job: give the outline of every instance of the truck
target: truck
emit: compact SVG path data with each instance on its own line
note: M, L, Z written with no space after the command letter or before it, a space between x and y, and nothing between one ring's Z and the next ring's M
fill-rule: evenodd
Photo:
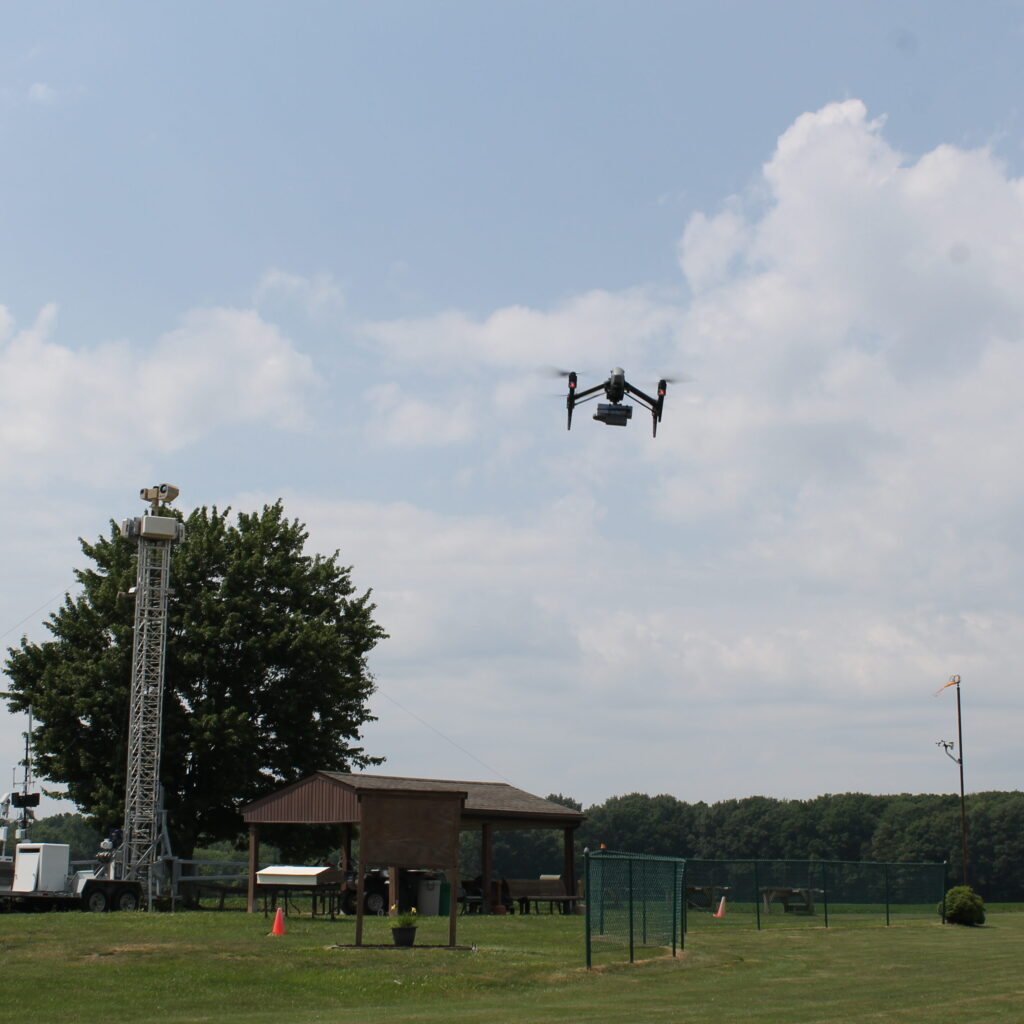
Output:
M15 858L0 865L0 911L35 911L77 909L93 912L136 910L140 907L143 895L140 881L111 878L109 866L102 863L94 870L71 870L70 848L67 844L22 842L17 844Z

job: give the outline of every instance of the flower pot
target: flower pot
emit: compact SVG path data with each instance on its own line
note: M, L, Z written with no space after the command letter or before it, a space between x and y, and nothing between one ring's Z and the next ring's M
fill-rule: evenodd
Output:
M395 946L406 947L413 947L417 928L415 926L407 927L393 927L392 930L393 941Z

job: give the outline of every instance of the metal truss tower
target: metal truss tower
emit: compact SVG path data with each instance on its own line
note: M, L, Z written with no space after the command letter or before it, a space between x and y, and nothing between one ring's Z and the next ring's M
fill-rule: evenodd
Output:
M160 769L171 549L184 537L184 526L175 518L158 515L161 504L175 499L178 488L165 484L141 490L140 497L151 503L151 514L123 521L121 534L138 545L125 810L122 844L116 857L122 879L140 880L153 900L153 868L163 856L169 856L162 819Z

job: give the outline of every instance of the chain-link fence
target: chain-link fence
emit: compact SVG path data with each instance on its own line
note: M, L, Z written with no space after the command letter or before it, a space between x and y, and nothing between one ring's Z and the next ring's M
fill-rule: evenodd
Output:
M708 928L751 927L761 928L877 925L939 919L946 885L946 865L931 863L916 864L831 861L751 860L722 861L666 858L602 850L586 854L586 897L587 965L591 965L595 944L617 956L626 951L632 963L641 947L682 947L685 933Z
M591 967L595 942L601 943L603 948L616 953L628 951L629 962L636 960L637 950L646 947L670 947L674 956L683 938L683 894L685 861L681 859L602 851L585 854L586 942L587 967Z

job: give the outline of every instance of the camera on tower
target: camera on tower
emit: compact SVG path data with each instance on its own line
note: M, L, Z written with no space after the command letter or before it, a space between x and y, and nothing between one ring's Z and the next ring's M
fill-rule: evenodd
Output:
M152 502L171 502L180 494L179 487L166 483L150 487L140 489L140 498L145 501Z

